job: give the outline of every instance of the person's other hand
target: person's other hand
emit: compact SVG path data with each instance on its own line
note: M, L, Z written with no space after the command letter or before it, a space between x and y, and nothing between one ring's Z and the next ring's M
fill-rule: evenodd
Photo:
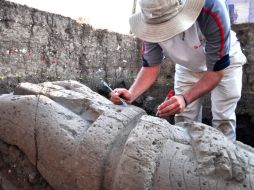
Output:
M120 101L120 97L125 100L128 104L131 104L131 94L127 89L121 88L117 88L115 89L110 93L111 99L111 100L114 104L118 104L118 105L122 104L121 99Z
M186 104L182 95L177 95L172 97L168 100L159 105L157 109L159 114L159 116L164 117L162 116L167 116L177 114L183 112L183 111L186 106Z

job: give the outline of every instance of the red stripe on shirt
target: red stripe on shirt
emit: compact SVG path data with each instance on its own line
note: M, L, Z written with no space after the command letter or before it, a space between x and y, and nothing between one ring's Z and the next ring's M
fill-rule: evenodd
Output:
M224 32L223 27L221 23L219 18L216 13L212 12L210 9L204 8L203 7L202 12L204 12L212 16L215 20L218 26L220 33L221 41L220 54L220 58L224 57L223 56L223 49L225 44L224 43Z
M144 42L142 40L142 46L141 53L143 57L145 51Z

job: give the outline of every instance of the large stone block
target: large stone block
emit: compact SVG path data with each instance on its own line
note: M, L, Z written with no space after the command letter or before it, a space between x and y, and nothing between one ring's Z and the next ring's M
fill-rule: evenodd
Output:
M0 96L0 139L7 143L18 147L36 167L41 174L54 189L81 189L93 190L100 189L117 190L121 189L128 190L154 189L158 190L195 189L253 189L254 185L253 179L254 175L254 150L250 147L239 142L232 143L219 131L201 123L180 123L176 125L169 124L166 120L148 115L140 108L130 105L126 107L115 105L107 99L94 92L86 86L75 81L57 81L38 84L22 83L18 86L13 94L7 94Z

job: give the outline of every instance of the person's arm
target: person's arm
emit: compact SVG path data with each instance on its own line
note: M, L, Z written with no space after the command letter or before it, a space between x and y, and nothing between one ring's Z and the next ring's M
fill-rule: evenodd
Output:
M122 88L115 88L111 94L111 100L116 104L121 104L121 102L119 98L120 97L124 98L128 103L131 103L142 94L153 84L157 77L160 70L160 66L154 66L150 67L142 67L138 74L136 79L132 85L129 90Z
M131 103L149 88L153 83L157 77L158 74L160 70L160 65L162 61L163 57L163 55L162 48L157 43L143 42L142 55L142 67L137 76L136 79L132 85L129 90L122 88L118 88L114 90L111 94L111 100L116 104L121 104L119 97L123 98L128 102L126 103Z
M224 75L224 70L220 70L222 71L207 71L201 79L189 90L183 93L183 95L185 98L188 104L203 96L215 88L223 77Z
M224 71L222 70L220 71L207 71L204 75L192 88L180 95L177 95L172 97L167 101L163 102L158 108L158 112L160 116L164 116L173 115L177 113L181 113L187 105L214 89L220 81L224 75Z

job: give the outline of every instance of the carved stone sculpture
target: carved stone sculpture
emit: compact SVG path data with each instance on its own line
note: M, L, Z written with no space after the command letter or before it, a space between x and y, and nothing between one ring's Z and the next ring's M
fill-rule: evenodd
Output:
M250 147L239 142L234 143L230 141L220 132L208 126L198 123L181 123L174 126L169 124L166 120L156 117L149 116L140 108L130 105L126 107L115 105L110 101L94 92L86 86L75 81L58 81L38 84L22 83L17 87L14 94L0 95L0 139L9 144L15 145L26 154L28 158L37 168L41 174L54 189L71 189L94 190L100 189L111 190L153 190L175 190L180 189L184 190L211 189L242 189L247 190L254 189L254 150Z

